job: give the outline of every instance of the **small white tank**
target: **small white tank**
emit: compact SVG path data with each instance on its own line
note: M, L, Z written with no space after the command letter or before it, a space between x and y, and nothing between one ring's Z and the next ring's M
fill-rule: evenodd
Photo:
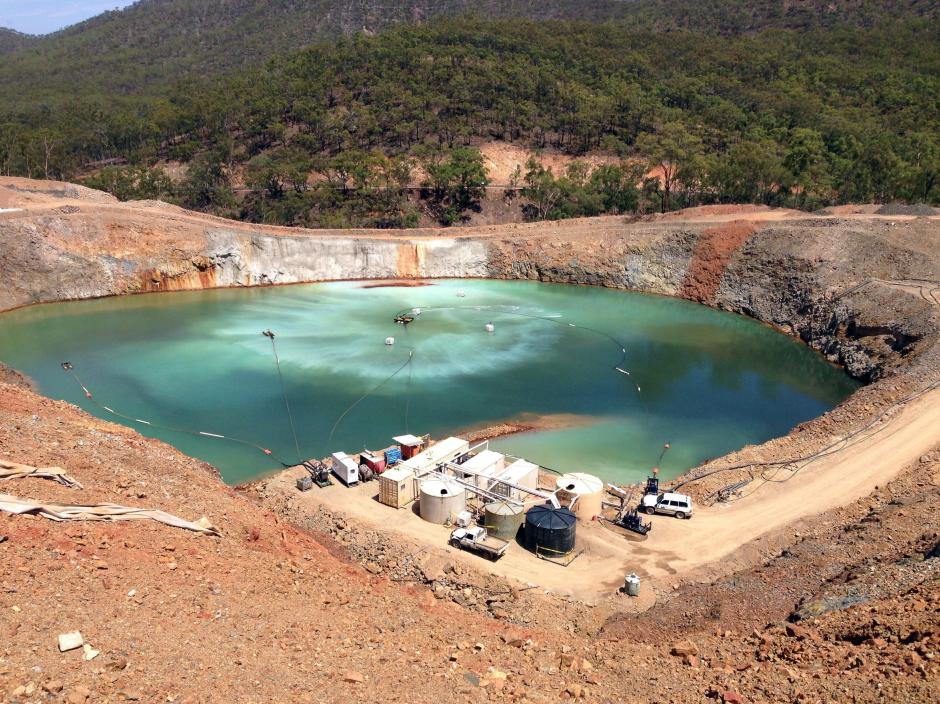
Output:
M423 310L419 307L416 307L412 309L412 314L416 315L420 315L422 311Z
M495 328L494 324L490 322L489 322L485 324L485 328L486 332L493 333L495 329Z
M390 346L394 345L395 343L395 338L390 336L385 339L385 345Z
M456 292L456 296L462 298L466 296L465 290L461 289Z

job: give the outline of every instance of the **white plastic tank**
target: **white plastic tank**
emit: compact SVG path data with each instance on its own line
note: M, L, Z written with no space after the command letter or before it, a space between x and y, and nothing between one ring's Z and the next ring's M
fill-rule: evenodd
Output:
M495 327L493 323L491 322L487 322L484 327L486 332L492 333L495 331Z
M385 339L385 345L390 346L394 345L395 341L395 338L390 336Z
M574 504L572 510L580 520L590 520L594 517L601 514L604 491L604 482L596 476L585 473L568 473L557 478L556 483L557 488L562 497L569 498L578 497Z
M639 596L640 592L640 578L635 574L631 574L627 576L626 575L623 590L627 595L635 597Z
M458 515L466 509L466 492L463 486L453 480L437 479L428 479L420 484L420 497L419 510L421 518L429 522L437 524L454 523Z

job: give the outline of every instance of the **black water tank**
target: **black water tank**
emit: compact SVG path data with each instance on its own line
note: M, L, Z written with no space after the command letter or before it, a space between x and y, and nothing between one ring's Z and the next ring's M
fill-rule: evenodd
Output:
M574 549L576 530L576 515L567 508L556 508L549 503L532 507L526 514L523 535L523 543L526 548L534 552L539 552L547 557L564 555Z

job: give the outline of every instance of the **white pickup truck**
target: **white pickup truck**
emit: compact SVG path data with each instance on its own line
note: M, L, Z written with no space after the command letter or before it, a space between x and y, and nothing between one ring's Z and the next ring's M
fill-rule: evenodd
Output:
M509 542L489 535L483 526L471 526L464 528L458 528L453 531L449 539L450 544L456 547L477 553L494 561L503 555L508 548Z

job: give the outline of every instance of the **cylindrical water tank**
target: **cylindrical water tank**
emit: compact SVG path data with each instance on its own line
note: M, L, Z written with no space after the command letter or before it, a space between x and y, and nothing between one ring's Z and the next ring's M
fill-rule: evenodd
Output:
M625 578L624 591L630 596L639 596L640 592L640 578L635 574L630 574Z
M420 487L419 508L420 515L424 520L438 524L453 523L459 513L466 509L466 492L463 486L456 482L443 479L430 479L421 483Z
M523 506L503 501L495 501L484 505L484 524L489 534L505 540L514 540L524 519Z
M559 490L579 497L572 509L579 519L590 520L594 517L601 514L604 491L604 482L596 476L584 473L568 473L556 478L556 485Z
M574 550L576 531L576 515L566 508L556 508L549 503L532 507L526 514L523 532L523 542L526 548L539 553L547 557L560 557Z

